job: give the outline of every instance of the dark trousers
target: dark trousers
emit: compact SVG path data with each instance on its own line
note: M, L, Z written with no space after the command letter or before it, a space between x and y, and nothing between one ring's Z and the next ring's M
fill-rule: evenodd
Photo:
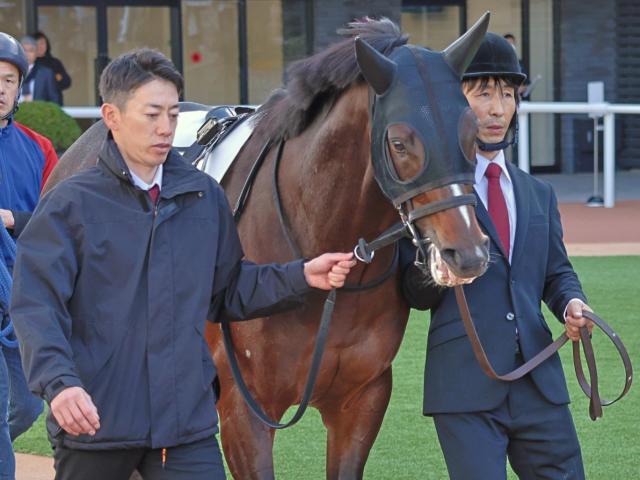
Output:
M451 479L458 480L497 480L506 479L506 458L520 479L531 480L554 479L577 480L585 478L579 443L568 405L552 405L543 397L528 376L510 384L510 391L504 403L492 411L454 414L438 414L433 416L439 440Z
M166 449L166 459L163 467L162 449L150 449L146 448L115 450L81 450L56 447L54 454L54 462L56 473L55 480L128 480L136 468L145 480L224 480L225 476L221 453L215 436L195 442Z

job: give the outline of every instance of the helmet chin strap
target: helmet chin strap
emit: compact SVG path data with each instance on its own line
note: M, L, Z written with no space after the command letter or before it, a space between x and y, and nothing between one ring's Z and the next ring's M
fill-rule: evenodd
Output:
M2 121L6 120L10 118L18 111L19 107L19 100L21 95L23 80L21 77L20 82L18 88L18 93L15 98L13 107L7 114L0 116L0 121Z
M10 118L17 112L18 108L19 108L17 98L14 102L14 106L11 111L4 115L0 116L0 121L2 121L6 120Z
M488 143L484 142L477 137L476 138L476 143L478 147L481 151L489 152L503 150L512 145L516 145L517 143L519 127L517 117L517 115L514 119L514 126L513 130L514 132L511 139L507 140L508 132L504 139L500 142L494 143Z

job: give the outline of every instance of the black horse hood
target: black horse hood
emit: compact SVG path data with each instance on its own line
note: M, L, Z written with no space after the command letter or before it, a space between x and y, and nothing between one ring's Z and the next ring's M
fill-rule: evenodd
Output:
M385 195L397 206L412 197L425 191L455 183L473 184L474 180L475 156L473 147L476 133L475 117L462 92L460 83L462 74L475 54L488 26L488 13L466 33L442 53L411 45L397 48L387 58L362 40L356 39L356 54L363 74L372 89L371 116L371 154L377 182ZM395 124L406 124L420 139L424 149L424 163L421 170L412 178L403 180L398 177L389 152L386 139L389 127Z

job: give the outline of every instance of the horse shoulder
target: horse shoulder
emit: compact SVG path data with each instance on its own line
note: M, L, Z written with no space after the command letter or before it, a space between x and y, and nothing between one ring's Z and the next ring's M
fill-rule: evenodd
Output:
M80 136L62 156L52 172L42 190L43 195L54 187L63 180L74 174L96 165L99 153L107 137L108 130L102 119L93 125Z

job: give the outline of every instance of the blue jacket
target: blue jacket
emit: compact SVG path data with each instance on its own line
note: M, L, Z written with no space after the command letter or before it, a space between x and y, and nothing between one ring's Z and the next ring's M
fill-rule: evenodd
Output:
M57 161L57 156L53 147L49 140L15 121L10 119L8 125L0 130L0 208L12 211L15 219L14 236L18 236L26 224L39 199L41 189Z
M526 361L552 342L552 335L541 312L541 301L545 302L559 320L563 322L563 312L569 300L576 297L586 301L579 281L568 259L562 239L562 229L555 195L551 186L507 164L514 185L517 215L515 242L511 266L498 245L499 238L488 213L479 199L476 214L482 229L491 239L491 262L486 273L464 288L479 337L497 373L503 374L516 368L516 348L520 349ZM497 407L505 398L509 389L508 383L490 379L481 369L473 354L470 343L465 333L453 290L436 287L428 282L410 262L414 255L413 247L408 242L403 245L404 260L403 289L405 297L413 308L431 309L424 383L424 414L485 411ZM569 403L569 397L559 356L555 354L531 373L534 383L549 402L556 404Z
M47 426L52 443L78 449L160 448L193 442L218 432L212 384L217 373L204 337L205 318L215 320L222 311L235 318L246 318L297 305L308 288L304 278L302 261L279 265L258 266L244 260L236 228L223 191L215 181L182 160L173 150L164 165L163 182L157 212L152 206L148 194L133 185L128 169L113 140L108 140L100 154L98 165L67 179L44 196L18 242L11 313L21 347L26 376L31 390L49 401L65 387L81 386L91 395L102 421L96 436L69 437L49 415Z

